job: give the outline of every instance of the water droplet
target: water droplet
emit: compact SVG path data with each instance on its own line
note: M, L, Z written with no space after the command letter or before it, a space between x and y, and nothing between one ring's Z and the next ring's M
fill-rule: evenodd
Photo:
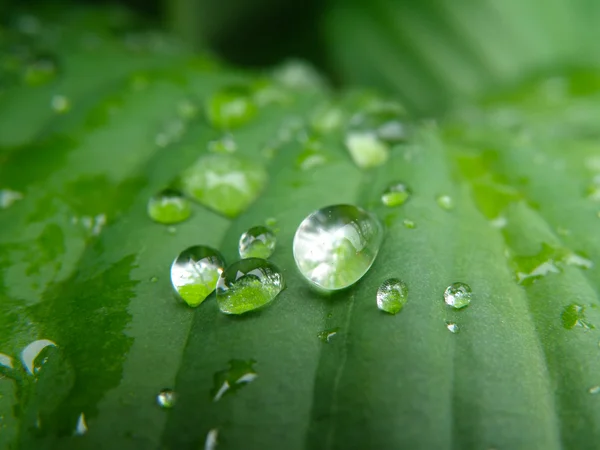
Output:
M441 195L436 198L437 205L448 212L454 208L454 204L453 200L450 196L446 195Z
M444 293L444 300L446 304L456 309L466 308L470 303L472 298L472 291L469 285L461 282L456 282L447 287Z
M211 429L207 434L204 447L204 450L215 450L217 446L218 442L218 429Z
M282 272L273 264L263 259L257 258L248 258L234 263L221 273L217 285L216 297L220 310L227 314L240 314L258 309L272 302L284 288L285 284Z
M181 179L183 190L186 194L205 206L229 217L235 217L247 208L258 196L266 184L268 175L263 167L252 162L229 155L218 155L206 155L198 159L196 163L182 174Z
M153 275L150 279L150 282L155 283L158 281L158 277L154 276Z
M270 217L265 220L265 225L269 228L275 231L276 231L277 227L278 227L278 223L277 219L273 217Z
M355 164L360 168L364 169L378 166L383 164L388 160L389 154L389 146L378 138L373 132L347 132L345 139L345 144Z
M185 198L181 192L174 189L164 189L157 194L150 198L147 207L148 214L153 221L163 224L172 224L181 222L189 218L191 214L191 203Z
M35 369L37 364L34 364L37 358L46 347L52 346L56 347L56 343L50 340L46 339L41 339L32 342L24 348L21 354L21 360L25 368L30 375L37 374Z
M14 367L13 363L13 359L9 356L5 354L1 353L0 354L0 365L10 369L13 369Z
M177 228L173 226L169 226L168 228L167 226L167 232L172 235L176 234L177 230Z
M564 262L569 265L575 266L584 269L591 269L594 265L592 261L586 258L575 253L569 253L564 257Z
M54 111L59 114L63 114L68 112L70 110L71 106L70 100L66 97L62 95L54 95L51 100L51 106Z
M495 228L500 229L506 227L507 223L508 223L506 218L502 216L498 216L498 217L490 221L490 225Z
M176 402L176 398L177 396L175 392L171 389L162 389L158 394L156 399L157 403L161 408L165 409L169 409L173 408Z
M215 373L214 376L214 385L211 391L211 396L215 402L220 400L224 395L228 395L237 392L238 390L256 379L258 375L254 368L255 360L240 360L234 359L229 361L229 368Z
M296 160L296 166L301 170L305 171L326 164L328 160L325 154L319 151L315 150L311 148L304 148L298 156Z
M390 145L394 145L406 141L408 136L407 128L405 123L402 119L404 115L402 107L397 104L377 101L368 106L366 111L355 114L350 120L348 127L348 132L370 133L378 139Z
M23 199L23 194L19 192L8 189L2 189L0 192L0 209L5 209L11 206L16 202Z
M251 228L244 233L242 235L239 242L239 251L240 257L244 259L249 258L261 258L266 259L271 256L275 249L276 243L276 238L273 232L268 228L261 226L257 226Z
M329 329L325 330L318 333L317 336L321 341L325 343L329 343L333 337L337 334L340 329L339 327Z
M409 229L412 229L416 228L416 223L413 221L408 219L404 219L403 222L404 226Z
M157 134L155 138L155 144L159 147L164 148L171 144L179 141L185 132L186 126L185 122L179 118L175 118L168 121L164 123L161 129Z
M323 134L332 132L340 128L344 119L343 111L339 107L329 104L323 104L316 109L312 115L311 124L312 128L319 133Z
M84 413L83 412L79 415L75 430L74 431L74 435L81 436L85 435L88 431L88 427L86 422Z
M352 205L334 205L323 208L312 213L304 219L296 231L293 244L293 250L295 261L302 275L317 287L327 290L336 290L345 288L357 282L369 269L375 260L383 239L383 227L380 221L372 214L362 209Z
M561 316L563 327L566 329L572 329L576 327L580 327L586 329L592 329L595 327L587 321L585 314L585 307L577 304L570 304L563 309Z
M278 83L287 88L295 90L318 90L323 88L325 83L317 71L310 65L303 61L297 60L291 60L283 63L273 71L273 77Z
M401 183L393 183L386 188L381 197L381 201L385 206L392 207L403 205L407 201L411 194L410 190L405 184Z
M396 314L403 308L407 301L408 289L405 283L396 278L390 278L382 283L377 292L377 305L379 309L390 314Z
M446 322L446 327L451 333L455 334L459 332L459 327L456 323L450 322Z
M228 134L219 139L211 141L209 142L208 147L209 152L214 153L230 154L236 152L238 148L237 144L232 135Z
M207 104L207 116L210 122L215 128L222 129L231 129L239 127L248 122L256 116L258 110L253 98L253 93L248 87L242 86L229 86L217 91L209 100Z
M59 70L56 58L51 55L44 54L46 55L38 55L31 60L25 67L23 76L25 83L31 86L37 86L45 84L53 80L57 75Z
M591 394L595 394L593 395L600 393L600 386L594 386L590 388L589 387L588 392Z
M204 246L193 246L188 248L179 254L172 264L171 269L171 281L175 290L181 298L190 306L195 307L199 305L215 290L219 277L223 271L224 261L219 252L210 247Z

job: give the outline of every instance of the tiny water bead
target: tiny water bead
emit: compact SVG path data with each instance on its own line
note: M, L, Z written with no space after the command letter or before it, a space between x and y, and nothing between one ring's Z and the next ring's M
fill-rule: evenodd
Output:
M162 389L158 394L156 399L157 403L161 408L165 409L169 409L173 408L176 402L176 393L171 389Z
M201 304L216 288L217 282L225 264L223 258L218 251L210 247L204 246L192 246L179 254L172 264L171 269L171 281L174 288L178 295L190 306L195 307Z
M403 205L407 201L411 194L410 190L405 184L401 183L393 183L386 188L381 196L381 200L384 205L389 207L393 207Z
M210 392L214 402L219 401L224 395L228 395L234 393L244 386L255 380L258 375L254 367L256 360L246 360L233 359L229 361L229 368L216 372L213 377L214 385Z
M580 327L587 330L595 328L592 324L588 322L585 313L585 307L581 305L575 304L570 304L563 309L561 316L562 324L565 329L572 329L576 327Z
M454 206L454 202L452 198L450 196L446 195L439 195L436 199L438 206L447 211L453 210Z
M413 229L416 228L416 223L413 221L408 219L404 219L403 221L403 225L407 228L409 229Z
M253 90L246 86L229 86L223 88L215 93L208 101L206 107L207 116L211 124L218 129L231 129L239 127L250 121L256 116L258 109L253 98Z
M382 283L377 292L377 305L380 310L395 315L403 308L407 301L408 293L408 289L405 283L396 278L390 278Z
M241 314L258 309L272 302L285 287L283 274L275 265L261 258L248 258L236 262L223 271L218 279L216 295L218 306L223 313L230 314Z
M251 228L241 235L239 243L239 251L240 257L244 259L249 258L261 258L266 259L271 256L275 249L276 245L276 236L269 228L262 226L256 226Z
M451 333L455 334L459 332L459 327L456 323L450 322L446 322L446 327Z
M180 191L173 189L164 189L150 199L147 206L147 211L150 218L156 222L163 224L172 224L179 223L189 218L191 214L191 204Z
M220 154L211 154L200 157L193 166L184 171L181 176L181 182L184 193L201 204L228 217L235 217L247 208L258 196L265 186L267 181L267 173L263 167L253 162L230 155Z
M461 282L457 282L450 285L445 289L444 294L444 300L446 304L456 309L461 309L466 307L470 304L472 297L472 291L469 285Z
M354 205L332 205L313 212L303 220L296 231L293 243L293 252L296 264L302 275L316 287L327 290L339 290L352 285L365 275L373 263L379 251L383 238L383 227L379 219L372 214Z
M329 343L334 336L338 333L340 328L339 327L335 327L330 329L324 330L318 333L317 336L321 341L325 343Z

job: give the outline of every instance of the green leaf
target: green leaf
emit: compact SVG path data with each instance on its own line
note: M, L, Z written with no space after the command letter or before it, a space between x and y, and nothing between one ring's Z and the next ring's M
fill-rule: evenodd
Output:
M218 449L361 448L595 449L600 439L598 296L600 275L599 202L589 191L600 171L597 126L600 77L593 69L527 85L523 89L456 112L441 124L409 122L410 136L389 147L386 163L360 170L345 144L346 128L356 116L388 101L356 91L335 97L318 83L290 83L290 78L240 73L176 51L175 61L162 66L173 54L150 56L148 66L113 72L114 80L102 91L89 86L72 97L73 107L58 118L44 114L45 129L2 116L0 126L13 131L2 145L0 238L0 449L51 448L200 448L217 437ZM175 298L169 277L171 263L182 250L197 244L217 248L230 264L238 259L239 237L252 226L267 224L277 230L277 246L270 260L284 274L286 289L268 306L239 316L221 314L214 293L194 309ZM291 250L295 229L310 212L331 204L354 204L369 209L387 225L383 244L372 268L356 285L328 296L313 290L297 270ZM192 205L190 219L175 225L156 224L148 215L147 202L159 191L186 183L184 174L199 162L223 156L250 162L265 174L256 195L232 207L235 191L211 192ZM215 93L239 85L249 86L257 103L256 115L226 131L213 128L205 107ZM406 302L395 316L378 310L376 296L381 283L395 277L407 286ZM457 311L444 303L444 290L455 282L467 283L473 292L469 306ZM19 84L7 88L2 99L32 90L25 111L45 102L47 91ZM411 197L400 205L386 206L380 196L398 182L406 186ZM160 408L156 397L167 388L175 392L172 408ZM519 283L519 273L529 274L548 260L555 267ZM307 151L322 156L316 164L305 164ZM59 75L67 87L70 64ZM86 59L94 60L94 49L85 50ZM448 324L456 324L461 333L449 332Z

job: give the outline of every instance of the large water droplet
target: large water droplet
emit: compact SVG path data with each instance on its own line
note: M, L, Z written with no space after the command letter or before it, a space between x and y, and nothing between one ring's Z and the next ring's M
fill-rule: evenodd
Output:
M255 360L240 360L234 359L229 361L229 368L215 373L214 376L214 385L211 391L211 396L215 402L220 400L224 395L228 395L234 393L244 386L256 379L258 375L254 368Z
M240 314L260 308L272 302L279 293L284 289L285 285L282 272L273 264L263 259L257 258L249 258L236 262L223 271L218 281L216 295L218 304L221 311L227 314Z
M411 193L409 188L405 184L401 183L393 183L386 188L382 195L381 200L384 205L390 207L399 206L404 204L409 198Z
M164 409L169 409L173 408L176 402L176 392L171 389L166 388L160 391L157 396L156 401L159 406Z
M243 86L229 86L217 91L209 100L206 107L208 119L215 128L222 129L232 129L240 126L248 122L257 115L257 107L253 98L253 93L250 88Z
M214 155L206 155L198 159L196 163L182 174L181 179L183 191L189 196L205 206L229 217L235 217L247 208L258 196L265 186L267 179L267 174L263 167L252 162L229 155L216 154Z
M324 330L318 333L317 336L321 341L325 343L329 343L334 336L338 333L340 328L338 327L334 327L336 328L332 328L325 330Z
M38 86L52 81L57 75L59 70L57 60L53 55L41 54L35 57L26 65L23 76L26 84L33 86Z
M469 285L461 282L456 282L447 287L444 293L444 300L446 304L456 309L459 309L467 307L470 304L472 296L472 291Z
M566 329L572 329L576 327L580 327L586 329L592 329L595 327L587 321L585 314L585 307L581 305L575 304L570 304L563 309L561 316L563 327Z
M174 189L164 189L149 200L147 208L148 214L153 221L163 224L172 224L182 222L191 216L191 203L185 198L181 192Z
M396 278L390 278L382 283L377 292L377 305L379 309L390 314L396 314L403 308L407 301L408 293L408 289L405 283Z
M179 254L172 264L171 269L171 279L173 287L180 297L190 306L194 307L200 304L215 290L219 277L223 271L224 263L223 258L218 251L210 247L204 246L194 246L185 250Z
M383 228L381 222L372 214L362 209L352 205L334 205L317 210L305 218L296 231L293 244L293 250L295 261L302 275L317 287L327 290L336 290L345 288L357 282L368 270L375 260L383 239Z
M263 226L257 226L251 228L242 235L239 242L239 253L241 258L261 258L266 259L271 256L275 249L276 243L276 238L273 232L269 229Z

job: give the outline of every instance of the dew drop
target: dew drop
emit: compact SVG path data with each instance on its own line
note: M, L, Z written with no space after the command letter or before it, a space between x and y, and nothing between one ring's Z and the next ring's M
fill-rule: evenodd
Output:
M351 131L346 134L345 140L345 144L354 162L359 168L366 169L382 165L389 159L389 146L378 138L373 132L363 132Z
M327 290L337 290L345 288L357 282L369 269L375 260L383 239L383 227L380 221L372 214L362 209L352 205L334 205L317 210L305 218L299 226L295 234L293 245L293 252L297 266L301 273L306 279L319 288Z
M253 94L251 89L244 86L229 86L217 91L208 101L206 107L208 119L213 126L218 129L231 129L239 127L245 124L251 120L256 116L258 110L253 98Z
M454 208L454 202L452 198L450 196L446 195L441 195L436 198L437 205L448 212Z
M223 258L218 251L210 247L204 246L192 246L180 253L171 265L171 281L174 288L178 295L190 306L195 307L199 305L215 290L219 277L223 271L224 263Z
M265 169L256 163L229 155L219 154L201 156L193 166L184 171L181 177L182 189L189 196L203 205L228 217L235 217L245 210L258 196L266 184L267 176Z
M163 224L172 224L179 223L189 218L191 214L191 203L183 195L180 191L173 189L164 189L150 199L147 206L147 211L150 218L156 222Z
M69 99L63 95L54 95L51 100L51 106L54 111L59 114L63 114L68 112L71 108L71 104Z
M334 336L338 333L340 329L339 327L335 327L330 329L324 330L318 333L317 336L321 341L325 343L329 343Z
M323 134L332 132L340 128L344 119L343 111L339 107L329 104L322 104L312 113L311 125L314 130Z
M216 295L218 306L223 313L230 314L241 314L258 309L272 302L285 287L283 274L275 265L261 258L248 258L236 262L223 271L218 281Z
M404 219L403 222L404 226L409 229L412 229L416 228L416 223L413 221L408 219Z
M214 385L210 392L214 402L218 401L225 395L229 395L234 393L257 378L258 374L254 368L255 360L242 360L234 359L229 361L229 368L216 372L213 377Z
M383 142L389 145L394 145L406 141L408 136L406 124L402 118L404 113L400 105L381 102L375 102L373 105L369 106L367 111L355 114L350 120L348 127L348 131L366 133L370 133Z
M217 140L210 141L208 145L208 151L212 153L231 154L236 152L238 148L237 144L232 135L228 134Z
M274 217L270 217L266 219L265 220L265 225L269 228L275 231L277 231L276 230L278 226L278 222L276 218Z
M456 282L447 287L444 293L444 300L446 304L456 309L461 309L466 307L470 304L472 296L472 291L469 285L461 282Z
M381 201L385 206L392 207L403 205L407 201L411 194L410 190L405 184L401 183L393 183L386 188L381 197Z
M405 283L396 278L390 278L382 283L377 292L377 305L380 310L392 314L398 314L407 302L408 293L408 289Z
M73 434L77 436L82 436L86 434L88 430L88 427L86 422L84 413L83 412L79 415L76 427Z
M23 76L25 83L31 86L37 86L45 84L55 79L59 71L57 59L54 56L45 54L47 55L38 55L26 65Z
M164 409L169 409L173 408L176 402L177 394L171 389L166 388L160 391L157 396L156 401L159 406Z
M155 283L158 281L158 277L154 276L153 275L150 279L150 282Z
M251 228L241 235L239 243L239 254L242 259L251 258L261 258L266 259L271 256L275 249L276 243L276 238L273 232L269 229L263 226L257 226Z
M0 189L0 209L5 209L11 206L16 202L23 199L23 194L19 192L8 189Z
M326 164L328 160L326 156L321 152L311 148L307 147L301 151L296 160L296 166L301 170L306 171L319 166Z
M590 388L589 387L588 392L591 394L595 395L600 393L600 386L594 386Z
M451 333L455 334L459 332L459 327L456 323L450 322L446 322L446 327Z
M566 329L572 329L576 327L580 327L584 329L591 329L595 328L592 324L587 321L585 314L585 307L581 305L575 304L570 304L563 309L561 316L563 327Z
M282 64L273 71L273 77L276 82L289 89L296 90L318 90L324 87L324 83L323 79L315 69L310 65L303 61L297 60L289 60Z

